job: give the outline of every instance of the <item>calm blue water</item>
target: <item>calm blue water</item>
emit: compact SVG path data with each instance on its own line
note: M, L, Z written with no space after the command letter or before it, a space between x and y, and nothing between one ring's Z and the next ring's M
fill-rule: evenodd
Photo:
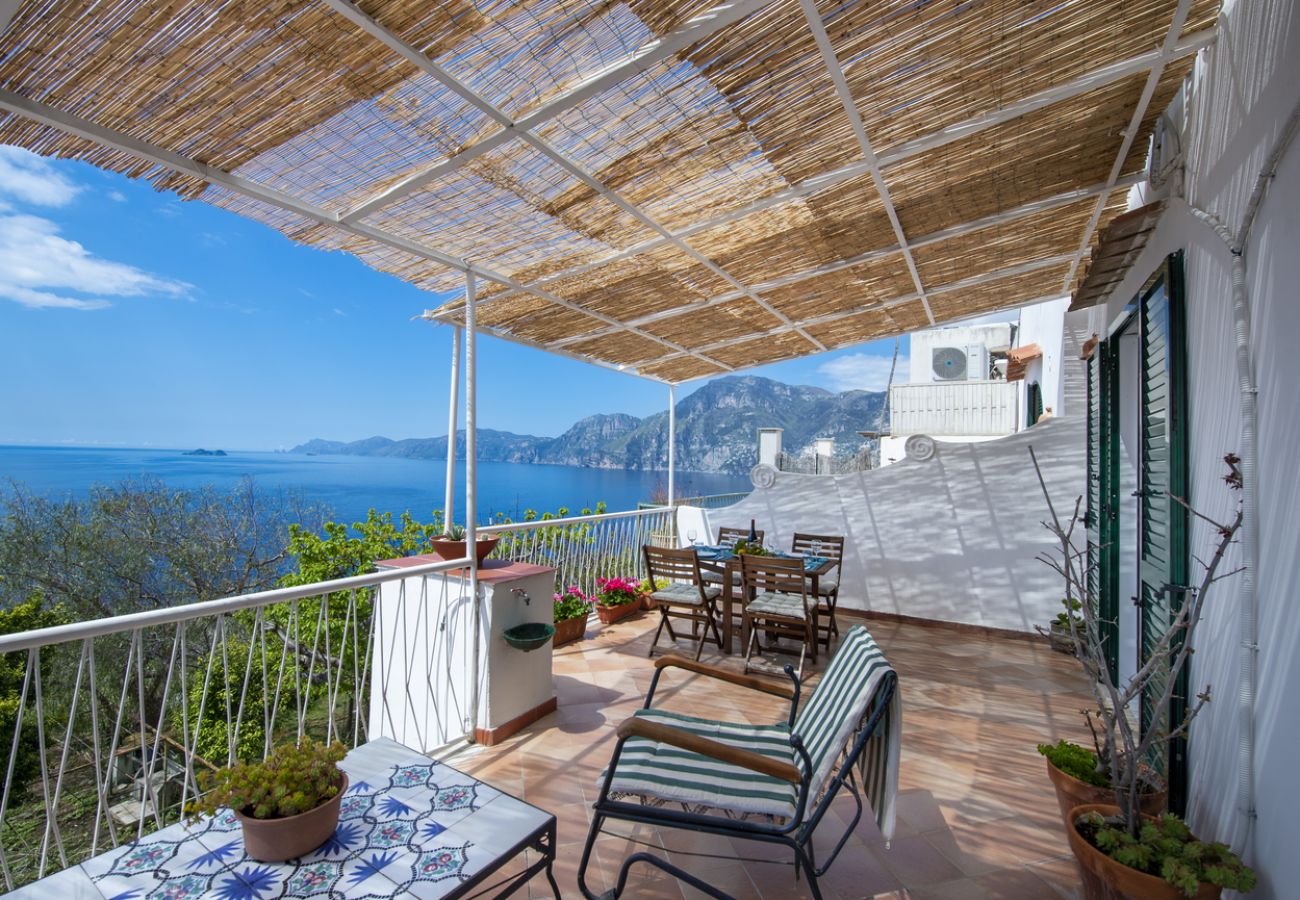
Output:
M444 461L232 451L225 457L189 457L176 450L20 447L0 446L0 491L7 492L9 478L25 484L32 491L49 496L84 496L93 485L114 484L124 479L152 476L175 488L233 487L249 475L259 487L292 490L327 506L338 520L349 522L363 520L369 507L398 514L408 509L419 522L443 505L445 466ZM557 466L480 462L478 502L481 519L498 511L517 519L525 508L551 512L562 506L577 511L603 500L611 511L634 508L638 501L648 499L667 474ZM679 472L679 495L708 494L750 489L747 477ZM464 504L464 465L458 461L457 519Z

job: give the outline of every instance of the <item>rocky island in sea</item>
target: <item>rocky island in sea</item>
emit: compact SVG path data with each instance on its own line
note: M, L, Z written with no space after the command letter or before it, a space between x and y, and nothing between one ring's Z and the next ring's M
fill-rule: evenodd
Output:
M183 451L182 455L188 456L209 457L224 457L228 454L223 450L219 449L213 450L208 450L203 448L200 448L188 451Z

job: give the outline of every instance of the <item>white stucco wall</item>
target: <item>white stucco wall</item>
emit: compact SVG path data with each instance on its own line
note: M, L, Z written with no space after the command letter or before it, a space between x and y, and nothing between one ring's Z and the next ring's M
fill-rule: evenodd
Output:
M1069 297L1021 308L1016 341L1017 347L1036 343L1044 350L1042 359L1033 364L1021 384L1020 410L1026 407L1026 386L1032 381L1038 381L1041 385L1044 407L1051 407L1055 415L1084 414L1084 409L1065 410L1063 364L1070 361L1063 360L1062 347L1064 317L1069 305Z
M1055 502L1066 508L1084 489L1084 424L1080 418L1057 418L1012 436L979 443L939 443L936 455L928 461L905 460L885 468L843 476L780 475L772 489L757 489L738 505L708 512L711 525L747 525L752 516L778 546L788 547L794 531L847 535L840 604L847 607L1029 632L1059 611L1060 580L1035 557L1052 543L1041 523L1047 516L1026 449L1032 443L1044 467Z
M1256 573L1259 608L1258 696L1255 705L1257 820L1247 857L1261 878L1253 897L1295 897L1300 883L1300 854L1295 852L1294 810L1300 805L1300 770L1294 759L1300 741L1300 435L1300 144L1295 144L1284 159L1256 221L1247 250L1252 326L1251 342L1259 397L1259 521L1261 538ZM1238 228L1254 180L1300 94L1300 11L1291 0L1238 0L1226 4L1217 44L1203 54L1183 140L1189 151L1188 189L1191 200ZM1229 256L1221 241L1175 202L1097 325L1110 324L1168 252L1185 250L1190 370L1191 478L1193 505L1210 515L1229 516L1234 499L1221 483L1223 454L1240 449L1238 398L1231 313ZM1212 685L1212 699L1191 736L1191 823L1202 836L1243 846L1246 822L1237 807L1237 780L1243 761L1239 751L1238 663L1241 655L1237 597L1239 577L1220 583L1199 633L1193 671L1194 686ZM1192 551L1202 556L1214 537L1199 521L1193 529Z

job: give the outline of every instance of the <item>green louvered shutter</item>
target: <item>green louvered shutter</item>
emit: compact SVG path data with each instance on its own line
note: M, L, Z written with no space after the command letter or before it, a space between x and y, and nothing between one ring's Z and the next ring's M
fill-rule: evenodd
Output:
M1188 496L1186 381L1186 363L1181 284L1181 254L1171 257L1142 294L1138 309L1141 347L1141 435L1139 561L1140 620L1139 647L1144 664L1184 598L1183 588L1188 578L1188 515L1185 508L1170 498ZM1141 721L1144 732L1153 728L1164 730L1182 719L1186 709L1188 678L1184 670L1172 704L1165 710L1154 706L1163 686L1159 678L1141 700ZM1180 738L1150 762L1168 778L1171 810L1181 814L1186 806L1186 741Z
M1118 448L1117 352L1113 352L1110 342L1101 342L1087 362L1087 494L1086 498L1087 578L1088 594L1095 604L1100 623L1100 633L1111 678L1118 678L1118 551L1117 544L1118 474L1116 469Z

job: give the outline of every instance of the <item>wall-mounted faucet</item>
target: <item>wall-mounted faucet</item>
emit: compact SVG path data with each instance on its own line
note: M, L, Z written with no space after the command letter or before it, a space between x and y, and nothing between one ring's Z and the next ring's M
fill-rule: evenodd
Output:
M520 588L514 588L510 590L512 593L520 596L525 604L525 605L529 605L531 599L527 591Z

